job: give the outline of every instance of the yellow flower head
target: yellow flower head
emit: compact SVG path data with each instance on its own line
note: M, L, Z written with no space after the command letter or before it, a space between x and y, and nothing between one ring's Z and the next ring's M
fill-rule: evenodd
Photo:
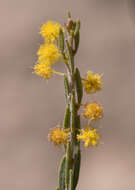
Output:
M42 25L41 27L40 34L44 37L45 37L47 43L53 42L58 39L60 27L61 28L64 30L60 24L56 22L52 21L48 21L47 23Z
M62 130L60 129L60 125L57 125L57 128L53 129L49 135L48 136L49 140L50 140L56 145L66 144L68 141L70 135L68 131L66 130Z
M81 129L80 132L80 133L81 134L77 135L77 139L80 141L83 141L84 142L84 146L86 147L93 146L97 146L99 145L99 141L97 141L101 138L100 137L96 129L89 129L91 128L87 125L86 127L85 125L85 129Z
M97 119L101 119L103 116L103 110L101 106L95 102L91 102L93 103L87 104L85 106L85 112L83 114L84 117L87 118L88 118L92 121L96 121Z
M87 93L89 94L94 93L101 90L102 81L101 80L102 75L97 74L93 74L93 72L89 71L87 72L87 76L85 80L84 78L83 85L86 92Z
M51 69L50 64L46 62L47 63L40 63L35 65L34 68L34 73L41 76L41 77L45 77L43 78L47 79L51 78L53 74L53 70Z
M58 48L55 44L45 44L41 45L37 53L37 54L39 57L38 56L38 61L39 63L44 62L49 62L47 63L53 64L61 60L61 55Z

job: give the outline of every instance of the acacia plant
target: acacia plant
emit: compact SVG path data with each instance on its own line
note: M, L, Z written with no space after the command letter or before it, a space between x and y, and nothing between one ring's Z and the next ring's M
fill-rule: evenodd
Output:
M79 68L76 67L75 61L75 57L79 46L80 32L80 20L73 20L69 11L67 14L67 23L63 26L58 23L53 21L49 21L41 26L40 33L44 39L44 44L40 45L38 52L37 51L38 58L37 62L34 66L34 72L47 80L54 76L56 74L62 76L64 79L64 91L66 103L65 113L62 126L58 125L53 129L49 132L48 139L54 143L54 145L60 146L64 146L64 155L60 163L58 181L58 185L57 190L75 190L78 182L81 161L81 157L80 142L83 142L85 147L95 147L102 143L98 140L100 140L99 129L93 127L94 122L102 118L103 116L103 110L100 104L95 101L90 102L83 104L82 102L83 94L83 90L87 95L93 94L101 90L102 86L102 80L101 82L102 75L96 74L90 71L87 72L86 77L82 78L80 74ZM61 62L66 66L66 73L62 73L54 70L55 64ZM80 119L81 117L87 120L88 124L81 128ZM80 116L79 111L82 106L83 113Z

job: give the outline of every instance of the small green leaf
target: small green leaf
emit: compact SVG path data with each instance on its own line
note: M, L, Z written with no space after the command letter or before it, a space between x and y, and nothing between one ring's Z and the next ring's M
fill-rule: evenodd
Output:
M71 20L71 14L69 10L67 12L67 18L70 18Z
M66 102L68 105L68 101L69 89L69 85L67 76L65 74L64 79L64 86L65 94Z
M64 35L62 29L60 27L59 33L58 46L62 54L63 54L64 50Z
M75 159L75 163L73 177L73 186L74 188L72 189L75 189L77 185L79 179L80 167L81 160L81 156L80 149L76 155Z
M80 128L80 115L77 115L76 118L76 127L78 131Z
M74 54L76 54L77 51L79 46L80 38L80 33L78 31L74 38L75 46Z
M75 124L76 127L74 128L76 129L75 132L75 137L76 135L75 141L75 145L79 146L80 144L80 143L77 139L77 134L81 133L80 132L80 115L76 115ZM78 146L77 149L79 148Z
M70 122L71 131L74 132L75 130L75 118L76 114L75 101L75 92L73 89L71 99L71 105L70 109L71 113Z
M66 156L64 156L61 161L59 171L59 190L65 190L65 168Z
M76 88L77 92L78 102L78 104L81 104L81 102L83 95L83 91L82 82L79 70L80 69L76 68L75 75Z
M64 116L63 129L66 129L70 127L70 111L69 106L66 106L65 115Z
M75 55L77 51L79 46L80 38L80 31L79 33L80 29L80 20L78 20L75 25L74 34L74 36L75 48L73 52L74 52Z
M66 177L65 176L67 187L68 189L69 183L69 172L70 168L71 156L71 146L70 141L67 145L66 158L66 163L65 167L66 169L65 173Z
M74 36L76 36L80 29L80 20L77 20L75 29L74 34Z

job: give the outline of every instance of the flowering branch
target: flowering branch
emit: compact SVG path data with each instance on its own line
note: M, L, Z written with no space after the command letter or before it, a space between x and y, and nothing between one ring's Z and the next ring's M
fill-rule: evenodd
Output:
M92 102L88 104L82 104L83 92L83 86L84 90L87 94L97 93L96 92L101 90L102 83L101 79L103 75L96 74L92 74L94 73L88 70L86 78L81 78L80 71L75 65L74 58L77 52L79 46L80 32L80 20L75 21L71 18L71 14L68 12L67 24L65 24L65 28L58 23L57 22L49 21L45 24L42 25L40 33L45 39L45 43L41 45L37 53L38 57L38 61L34 66L34 73L48 80L55 74L57 74L63 77L64 75L64 84L66 104L63 126L58 125L54 130L53 128L48 136L49 140L53 142L56 146L64 145L65 153L61 161L59 169L59 182L57 190L75 190L78 182L79 176L80 166L81 160L80 141L84 142L84 146L87 147L97 146L101 143L99 142L100 136L98 130L93 127L89 124L96 121L103 117L103 110L101 106L96 102ZM59 62L63 62L65 65L68 73L61 73L54 70L54 65ZM81 128L79 111L81 106L85 107L84 108L84 113L82 114L83 118L88 119L88 124L83 128Z

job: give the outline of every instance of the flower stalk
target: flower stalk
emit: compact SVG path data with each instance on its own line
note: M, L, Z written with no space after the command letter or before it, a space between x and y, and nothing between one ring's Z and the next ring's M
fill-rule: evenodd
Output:
M58 186L57 190L75 190L78 183L81 161L81 156L80 141L84 142L84 147L89 147L96 146L100 144L99 140L100 136L97 129L89 125L89 121L94 122L102 118L103 114L102 115L103 110L100 105L95 102L89 104L82 104L83 94L83 90L88 94L96 93L97 91L101 90L102 81L101 80L101 75L95 74L88 70L86 78L82 78L79 69L75 64L75 58L79 46L80 38L80 20L74 21L71 16L70 11L67 14L67 24L65 24L65 29L58 23L51 21L49 21L41 27L40 33L45 39L45 44L41 45L38 51L38 59L37 63L34 67L34 73L41 76L47 80L51 78L54 74L64 77L64 91L66 102L66 106L64 118L63 122L63 126L57 125L57 128L53 129L48 136L49 140L53 142L56 146L64 145L64 155L61 161L59 169L59 175ZM54 70L54 65L59 62L63 62L66 67L67 73L61 73ZM80 120L82 115L85 119L88 119L88 125L81 129L81 124ZM86 106L83 115L79 111L82 105Z

